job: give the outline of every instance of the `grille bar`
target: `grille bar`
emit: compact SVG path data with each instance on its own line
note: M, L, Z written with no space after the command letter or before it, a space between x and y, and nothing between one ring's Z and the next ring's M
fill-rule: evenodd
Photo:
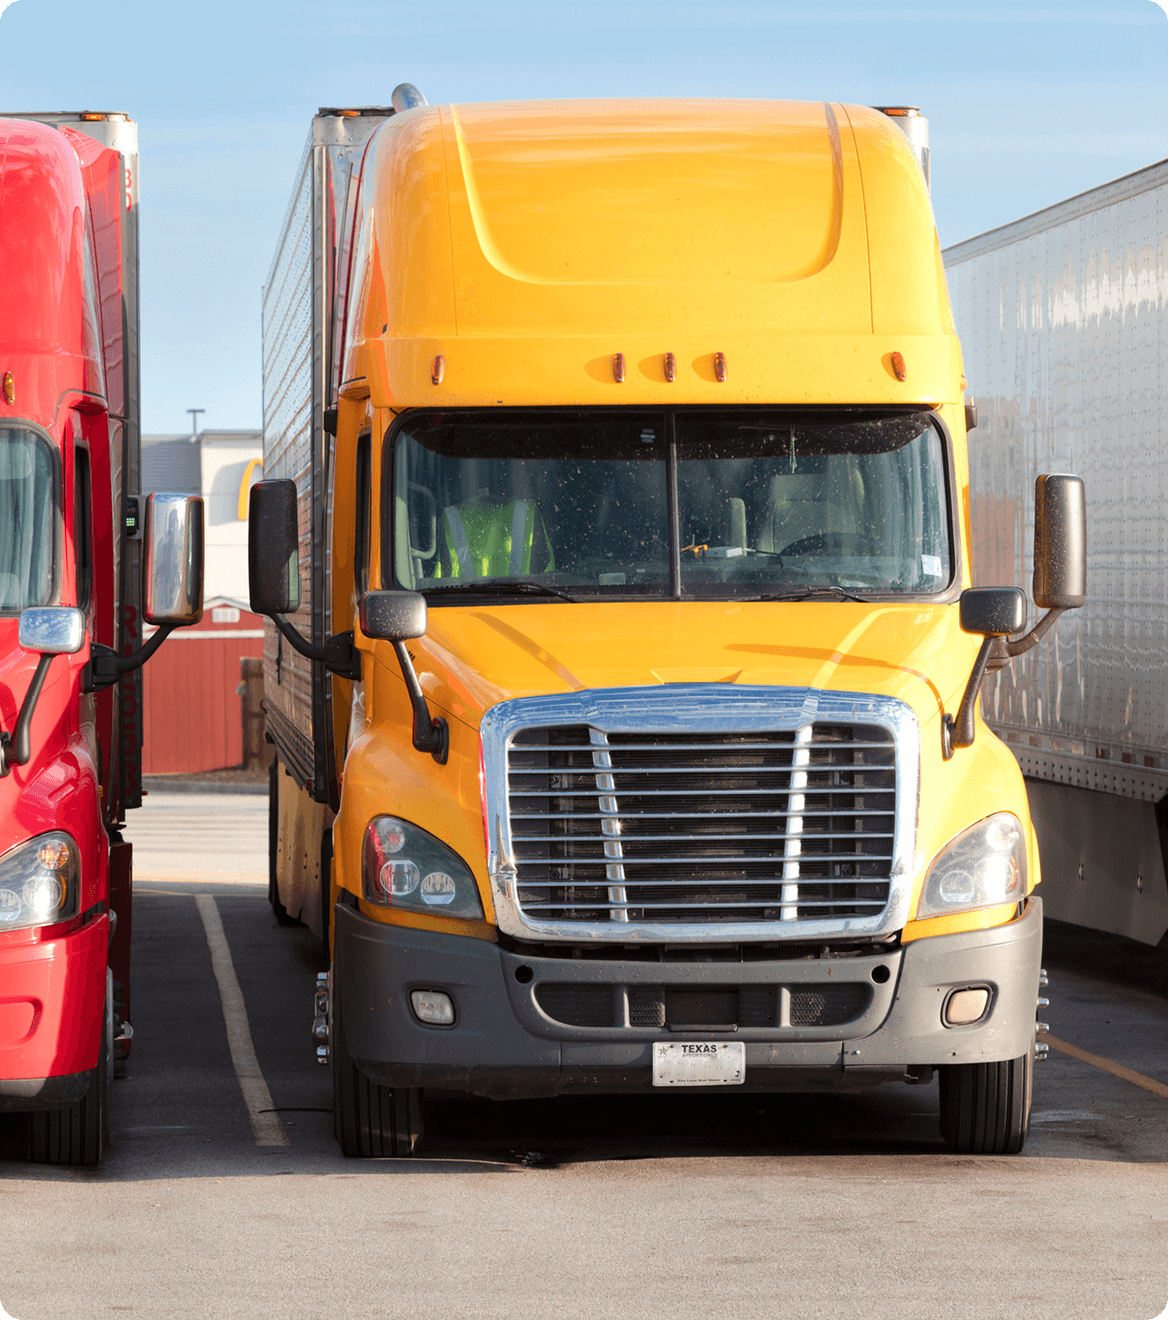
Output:
M640 789L636 791L636 797L644 797L731 796L737 797L765 795L789 796L789 787L749 789L744 788L724 789ZM808 796L821 796L827 794L845 794L853 796L857 793L857 786L842 787L816 786L809 791ZM542 790L512 790L509 795L514 798L547 798L550 792ZM551 795L558 797L596 797L595 791L557 789ZM864 786L861 790L870 794L893 794L893 787ZM843 767L823 767L828 770ZM869 767L865 767L865 773L870 773ZM878 767L882 772L886 767Z
M779 741L767 742L750 741L748 736L734 744L735 751L745 753L760 750L781 750L791 748L791 743ZM856 749L887 750L888 744L883 742L831 742L830 750L852 750ZM658 743L621 743L621 752L642 751L661 753L663 745ZM709 751L710 743L670 743L666 745L669 751ZM557 750L567 752L594 752L594 744L581 745L563 744L557 743ZM521 746L512 748L512 755L523 754L528 748Z
M707 907L707 903L673 901L666 903L657 903L640 901L634 904L623 904L625 910L688 909L699 910ZM525 905L529 910L546 911L572 911L580 909L581 903L538 903ZM719 902L719 908L741 909L739 908L778 907L777 899L772 905L755 902ZM850 905L876 908L884 907L884 900L851 900ZM807 908L828 908L840 906L836 903L804 901L801 906Z

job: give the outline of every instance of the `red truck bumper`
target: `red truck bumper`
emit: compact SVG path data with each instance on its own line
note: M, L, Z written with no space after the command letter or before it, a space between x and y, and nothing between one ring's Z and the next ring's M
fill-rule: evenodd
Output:
M75 933L39 943L0 944L0 1109L39 1108L46 1104L66 1104L85 1089L89 1073L97 1064L104 1010L108 951L108 919L104 914Z

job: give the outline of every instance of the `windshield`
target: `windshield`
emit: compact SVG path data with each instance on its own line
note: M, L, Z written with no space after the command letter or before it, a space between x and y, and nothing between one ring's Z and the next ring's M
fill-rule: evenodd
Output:
M822 415L748 410L602 411L497 411L407 415L393 435L392 533L384 538L398 586L427 593L432 602L473 592L553 597L756 598L769 596L934 594L948 588L953 572L943 439L930 413Z
M49 604L54 599L57 503L55 451L38 434L19 428L0 428L0 612L17 612L28 607Z

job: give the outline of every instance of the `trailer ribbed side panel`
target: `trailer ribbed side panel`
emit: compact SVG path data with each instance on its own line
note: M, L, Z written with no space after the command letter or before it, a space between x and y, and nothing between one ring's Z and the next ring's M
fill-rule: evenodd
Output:
M1166 162L946 251L945 259L957 328L963 344L970 393L979 403L979 427L969 436L974 575L977 585L1031 585L1035 478L1041 472L1070 472L1084 477L1088 503L1088 605L1061 618L1049 641L984 682L982 699L987 718L1012 747L1028 777L1154 801L1168 791L1168 684L1164 657L1168 640L1168 463L1165 459L1163 402L1168 351L1168 168Z
M289 620L304 636L312 637L312 476L313 406L312 383L313 341L312 265L313 261L312 149L310 140L303 153L278 248L263 296L264 479L289 478L296 483L298 494L299 550L302 604ZM264 651L266 700L281 743L303 779L313 777L312 664L286 645L269 620L265 625Z

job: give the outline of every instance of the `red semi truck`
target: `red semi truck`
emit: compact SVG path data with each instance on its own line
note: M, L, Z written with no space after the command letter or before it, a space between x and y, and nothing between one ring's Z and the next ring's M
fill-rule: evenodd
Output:
M5 258L0 287L0 1113L26 1114L29 1158L37 1162L88 1165L101 1159L107 1133L106 1083L130 1048L131 847L119 834L128 808L140 805L141 719L137 670L174 627L198 621L202 612L202 501L192 496L158 495L138 507L137 127L124 115L82 113L0 117L0 250ZM143 621L158 627L142 647Z

